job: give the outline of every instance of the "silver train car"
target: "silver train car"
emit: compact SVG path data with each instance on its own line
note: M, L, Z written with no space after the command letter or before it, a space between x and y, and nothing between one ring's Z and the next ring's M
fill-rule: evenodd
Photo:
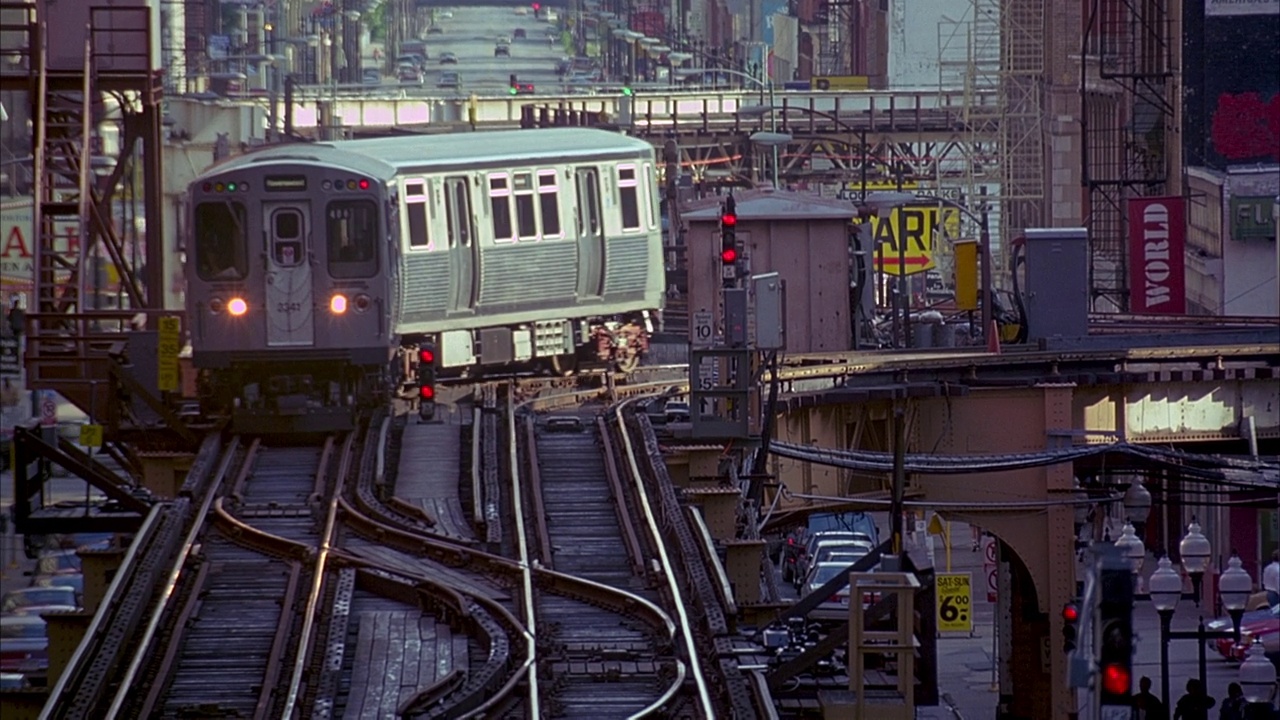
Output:
M640 360L664 297L664 275L654 149L648 143L611 132L580 128L554 128L276 146L240 156L212 168L190 185L186 279L193 357L207 411L231 413L238 429L330 430L349 426L359 407L384 402L412 378L418 348L430 344L443 375L536 364L567 373L581 360L613 363L626 370Z

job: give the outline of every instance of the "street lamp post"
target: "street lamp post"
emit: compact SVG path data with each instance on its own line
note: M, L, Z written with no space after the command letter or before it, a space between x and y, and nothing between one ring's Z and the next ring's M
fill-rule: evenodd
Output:
M1202 588L1203 575L1208 566L1211 548L1208 540L1201 532L1201 527L1193 516L1186 535L1181 541L1179 547L1183 568L1191 578L1196 606L1199 607Z
M1239 680L1246 701L1250 703L1264 703L1269 705L1276 692L1277 674L1276 668L1265 656L1265 652L1259 639L1255 638L1246 655L1246 659L1241 665L1239 671Z
M1122 502L1128 521L1133 524L1136 534L1141 535L1152 506L1152 497L1145 487L1141 476L1136 475L1131 478L1130 484L1123 497Z

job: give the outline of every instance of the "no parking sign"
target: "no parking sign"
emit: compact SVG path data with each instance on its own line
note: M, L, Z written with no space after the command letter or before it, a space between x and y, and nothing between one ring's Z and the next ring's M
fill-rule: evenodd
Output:
M49 391L41 392L40 413L40 423L41 427L55 427L57 420L57 412L53 392Z
M987 594L987 602L997 602L997 557L996 542L992 536L984 536L982 540L982 549L984 556L984 571Z

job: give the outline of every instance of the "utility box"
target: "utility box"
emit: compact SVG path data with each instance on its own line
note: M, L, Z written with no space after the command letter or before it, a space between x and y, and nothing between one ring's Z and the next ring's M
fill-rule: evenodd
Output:
M1026 285L1024 305L1026 309L1029 342L1055 337L1082 337L1088 334L1089 287L1088 268L1088 237L1086 228L1025 229L1026 267Z
M689 228L686 237L686 264L688 272L688 306L711 312L721 340L730 340L721 295L726 272L737 275L736 287L748 287L757 293L751 300L759 319L761 289L771 294L763 300L765 312L772 318L782 315L783 336L775 319L762 332L757 324L749 334L748 345L757 348L778 346L788 354L849 350L852 346L853 324L850 315L851 258L849 248L850 222L857 212L851 203L809 193L770 189L735 191L736 235L741 254L735 268L725 268L721 254L720 224L722 196L691 203L680 215ZM772 275L774 279L759 285L750 280L751 276ZM777 294L786 286L785 304Z

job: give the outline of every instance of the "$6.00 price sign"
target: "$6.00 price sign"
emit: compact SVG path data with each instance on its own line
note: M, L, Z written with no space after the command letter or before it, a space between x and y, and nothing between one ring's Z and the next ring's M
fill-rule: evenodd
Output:
M969 573L938 573L936 577L938 631L957 631L972 632L971 579Z

